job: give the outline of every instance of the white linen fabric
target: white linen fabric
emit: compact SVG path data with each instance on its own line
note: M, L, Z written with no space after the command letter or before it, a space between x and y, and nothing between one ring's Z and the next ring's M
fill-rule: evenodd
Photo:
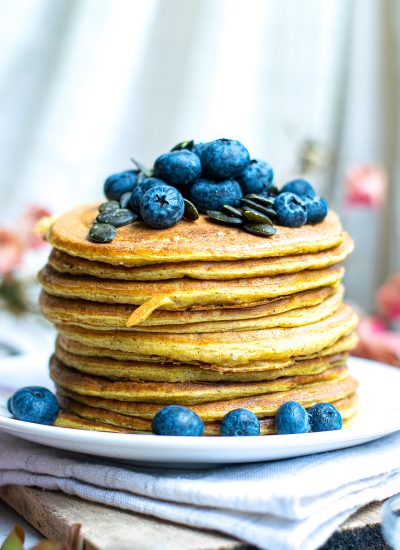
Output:
M358 508L372 501L384 499L400 491L400 431L379 440L356 447L287 460L241 465L233 465L197 471L190 470L148 469L111 463L103 460L49 448L0 434L0 485L17 484L40 487L50 490L58 490L92 501L196 527L214 529L232 535L266 550L313 550L323 544L341 523Z

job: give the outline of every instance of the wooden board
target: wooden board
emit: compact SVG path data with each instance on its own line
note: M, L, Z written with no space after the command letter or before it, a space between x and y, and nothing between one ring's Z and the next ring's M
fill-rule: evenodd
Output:
M149 517L85 501L75 497L56 492L45 491L35 488L10 486L0 488L0 497L13 508L46 537L59 541L73 543L73 550L203 550L249 550L254 547L222 534L190 528ZM331 538L321 550L390 550L381 537L380 528L381 518L380 513L381 503L372 503L351 517ZM82 525L78 534L77 525Z

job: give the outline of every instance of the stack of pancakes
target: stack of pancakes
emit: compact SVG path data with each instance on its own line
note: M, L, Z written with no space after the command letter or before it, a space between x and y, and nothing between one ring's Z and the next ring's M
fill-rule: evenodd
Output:
M297 228L277 227L277 234L269 238L254 236L234 227L216 225L203 216L195 222L183 221L166 230L154 230L139 222L117 229L117 237L109 244L97 244L87 241L87 232L98 212L97 205L79 208L60 217L49 230L48 238L53 247L48 264L40 273L42 312L58 329L56 349L50 365L51 375L56 385L62 411L55 423L62 426L120 432L150 432L153 415L166 404L182 404L197 412L205 423L205 434L218 435L220 419L230 410L244 407L259 416L262 434L274 433L274 415L284 401L294 400L307 407L326 400L336 405L346 421L356 413L356 382L350 375L345 361L355 344L356 315L343 301L343 261L352 250L352 241L343 231L338 217L331 211L322 223Z

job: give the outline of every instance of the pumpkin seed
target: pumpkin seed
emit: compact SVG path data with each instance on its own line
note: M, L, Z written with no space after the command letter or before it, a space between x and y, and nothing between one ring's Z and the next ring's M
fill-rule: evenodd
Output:
M172 148L171 151L171 152L185 149L192 151L192 150L194 146L194 140L188 140L179 143Z
M256 203L255 201L247 199L241 199L242 204L258 211L270 217L275 218L276 214L274 210L271 208L266 207Z
M243 217L242 211L232 206L228 205L224 205L223 208L226 213L230 216L241 218Z
M88 238L91 242L100 243L108 243L112 241L115 237L116 233L116 229L113 225L104 223L95 223L90 229L88 234Z
M263 237L268 237L273 235L276 233L276 229L272 226L268 224L254 223L246 223L244 224L243 225L243 229L248 232L255 235Z
M255 194L249 194L244 197L245 198L251 200L265 206L272 206L274 203L274 199L271 199L267 197Z
M129 224L133 222L138 219L138 215L127 209L118 209L108 212L103 212L97 216L96 221L102 224L108 224L118 227L123 226Z
M251 222L259 223L263 223L267 224L272 225L272 221L264 214L260 211L247 207L243 207L243 214L245 218Z
M227 215L222 212L218 211L213 211L209 210L208 212L207 210L207 215L214 221L225 224L230 225L242 225L244 219L240 218Z
M98 210L100 213L106 212L110 212L115 210L119 208L119 203L116 201L113 200L102 203L99 207Z
M199 218L199 214L197 209L194 204L190 201L188 199L184 198L185 209L184 212L184 218L189 219L187 220L193 221L197 220Z

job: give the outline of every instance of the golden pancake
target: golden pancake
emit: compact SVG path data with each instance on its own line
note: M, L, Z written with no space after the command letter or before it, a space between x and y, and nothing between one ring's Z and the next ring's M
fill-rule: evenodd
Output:
M237 279L255 277L270 276L301 271L305 269L321 269L342 262L353 251L354 245L348 234L344 233L342 243L332 248L319 252L304 254L297 254L281 257L275 257L246 260L195 262L184 262L152 265L139 267L127 267L123 265L114 265L103 262L97 262L69 255L56 249L52 250L49 259L49 264L59 272L77 275L89 275L100 278L145 281L166 280L187 277L196 279L217 280Z
M196 366L180 365L126 361L116 361L112 359L86 356L73 354L66 351L57 343L55 357L65 365L75 369L82 373L106 377L112 380L137 380L157 382L248 382L275 379L279 377L318 373L328 368L345 362L347 354L339 354L295 362L290 366L273 369L243 370L236 369L230 372L223 372Z
M193 404L190 408L200 416L204 422L221 420L226 413L237 408L246 408L250 410L260 418L275 416L279 407L287 401L293 400L298 402L307 408L319 402L333 402L347 397L354 393L359 384L348 374L344 377L321 381L306 385L299 386L293 389L261 395L208 403ZM152 403L124 401L80 394L57 386L58 393L83 404L130 416L151 420L158 410L170 403Z
M277 327L295 327L317 322L332 314L342 303L344 288L341 286L337 291L323 302L315 306L295 309L286 312L259 318L238 320L195 323L173 325L143 326L142 324L131 327L126 327L126 318L121 317L118 326L90 325L85 325L84 323L74 324L73 325L89 329L102 330L116 330L165 333L187 333L224 332L233 331L254 330ZM61 322L55 318L50 319L60 326L71 324L69 323Z
M145 358L139 358L133 361L132 354L122 351L98 347L88 346L63 336L59 335L57 339L57 349L61 349L67 353L79 356L90 357L94 359L103 358L119 361L127 361L132 364L136 364L140 362L141 365L150 363L156 366L164 366L168 368L176 366L182 367L188 370L195 366L207 370L214 370L220 372L250 372L272 370L285 368L293 365L295 361L329 355L333 355L348 352L356 347L358 340L357 333L353 332L341 338L333 344L319 351L318 354L312 354L308 356L297 357L290 357L268 361L268 360L252 362L240 365L235 364L231 365L220 365L203 363L194 361L190 363L160 361L153 357ZM118 364L116 364L116 369L118 369Z
M50 373L53 380L60 387L85 395L100 396L104 398L132 401L155 403L177 403L187 405L238 398L280 391L286 391L295 387L319 381L333 379L339 379L348 376L347 366L341 366L326 368L317 374L292 376L263 381L240 383L227 382L222 384L218 383L208 383L184 382L180 383L160 382L126 381L112 381L101 377L84 375L63 365L57 358L53 357L50 364Z
M59 327L60 334L88 346L107 348L131 353L131 360L141 360L144 356L182 362L199 361L203 363L226 365L239 365L261 360L273 360L294 356L314 354L331 345L355 329L359 318L349 306L343 304L331 315L321 321L300 327L288 328L277 328L237 332L186 334L156 333L109 331L91 331L78 327L67 326Z
M337 291L337 286L326 286L292 294L288 296L272 298L259 302L259 305L246 305L245 307L238 305L209 309L199 308L181 311L156 310L136 327L148 327L146 326L193 324L197 323L253 319L281 313L294 309L318 305ZM77 300L52 296L42 291L40 297L40 306L45 317L53 323L64 323L96 329L126 327L126 323L135 307L124 304L108 304L86 300ZM338 292L342 292L341 287Z
M103 431L128 432L128 433L143 432L151 432L151 420L141 419L141 418L129 416L86 405L58 393L58 398L62 409L54 425L58 426ZM346 427L346 422L355 415L357 410L357 395L354 393L348 397L334 402L333 403L340 412L343 420L343 426ZM269 418L264 418L260 420L260 431L261 435L267 435L276 433L274 416ZM204 435L220 435L220 422L205 422Z
M156 309L178 310L198 305L218 304L244 304L267 298L282 296L318 287L333 285L342 279L345 270L341 265L319 270L306 270L299 273L282 275L278 276L227 281L205 281L186 279L158 282L109 281L103 279L99 285L99 280L89 276L85 277L71 276L59 273L47 265L39 274L39 282L48 294L68 298L76 298L111 303L128 303L142 306L132 313L127 325L132 326L148 318L151 313Z
M277 227L277 234L269 238L259 237L245 232L238 228L214 224L207 217L202 216L195 222L183 220L171 228L160 230L151 229L141 222L136 222L119 228L113 242L105 245L90 242L87 238L88 232L98 213L98 204L81 206L59 217L50 228L47 238L55 248L74 256L117 265L136 266L160 263L198 261L214 261L274 257L316 252L334 247L340 244L343 239L342 228L338 217L334 212L330 211L324 221L316 225L305 225L299 228Z

